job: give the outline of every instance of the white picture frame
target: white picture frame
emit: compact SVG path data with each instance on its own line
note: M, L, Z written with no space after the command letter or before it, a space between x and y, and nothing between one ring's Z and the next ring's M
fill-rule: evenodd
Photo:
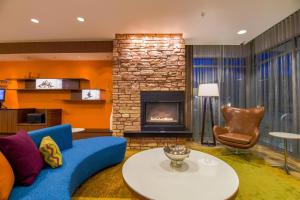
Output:
M62 79L36 79L36 89L45 90L59 89L63 89Z
M101 91L97 89L85 89L83 90L82 91L82 100L100 100L101 98Z

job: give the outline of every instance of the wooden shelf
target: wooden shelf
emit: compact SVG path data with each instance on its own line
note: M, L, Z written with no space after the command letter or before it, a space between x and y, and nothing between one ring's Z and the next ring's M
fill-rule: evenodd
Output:
M98 88L81 88L79 89L73 89L70 91L76 91L89 90L95 90L106 91L106 89Z
M22 126L44 126L47 124L45 123L17 123L17 125Z
M42 89L26 88L7 88L4 90L10 90L25 91L76 91L89 90L93 90L95 89L85 89L87 88L81 89L76 88L72 89ZM107 90L103 89L98 88L96 89L95 90L105 91Z
M79 90L77 89L31 89L27 88L29 89L23 88L19 88L21 89L6 89L9 90L24 91L43 91L41 92L48 91L46 92L53 91L68 91Z
M88 100L74 99L65 99L67 100L63 100L63 101L71 103L88 103L86 104L93 103L104 103L107 101L105 100Z
M25 81L30 81L38 79L56 79L71 80L76 80L89 81L89 79L83 78L48 78L41 77L37 78L9 78L4 80L10 80Z

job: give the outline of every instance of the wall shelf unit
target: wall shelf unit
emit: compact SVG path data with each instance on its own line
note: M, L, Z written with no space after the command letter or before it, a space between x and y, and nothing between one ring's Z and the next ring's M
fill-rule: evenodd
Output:
M83 88L82 82L89 82L89 80L84 78L10 78L9 80L13 80L17 81L20 88L9 88L6 90L15 90L18 92L70 92L70 99L63 99L62 101L70 103L79 103L94 104L103 103L107 102L103 98L103 93L106 90L99 88Z
M30 81L38 79L59 79L72 80L76 80L89 81L89 79L83 78L51 78L44 77L40 78L9 78L4 80L8 80L9 82L9 80L24 81Z

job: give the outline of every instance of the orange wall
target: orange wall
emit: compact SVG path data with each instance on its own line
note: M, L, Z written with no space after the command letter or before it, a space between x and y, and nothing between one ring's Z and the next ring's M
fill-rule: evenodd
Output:
M81 85L85 88L101 88L107 90L104 93L104 97L107 101L103 104L73 103L64 102L63 99L70 99L70 91L26 91L7 90L5 105L9 108L59 108L63 110L62 123L71 123L73 127L94 128L99 128L108 129L110 116L112 105L110 101L112 88L112 61L23 61L18 62L0 62L0 80L11 78L23 78L28 77L30 71L34 75L39 74L41 78L85 78L91 80ZM18 86L16 81L9 81L8 88L17 88Z

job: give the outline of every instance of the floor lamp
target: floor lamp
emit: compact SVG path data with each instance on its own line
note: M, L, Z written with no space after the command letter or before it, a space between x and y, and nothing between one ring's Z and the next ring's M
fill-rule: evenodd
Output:
M210 83L208 84L201 84L199 85L198 96L203 98L203 102L202 119L202 125L201 140L201 144L205 144L209 146L214 146L216 145L216 141L214 136L212 133L213 137L213 143L205 142L204 143L205 129L205 122L206 112L207 98L209 102L211 120L211 124L212 128L214 126L213 113L212 102L212 98L217 97L219 97L218 83Z

